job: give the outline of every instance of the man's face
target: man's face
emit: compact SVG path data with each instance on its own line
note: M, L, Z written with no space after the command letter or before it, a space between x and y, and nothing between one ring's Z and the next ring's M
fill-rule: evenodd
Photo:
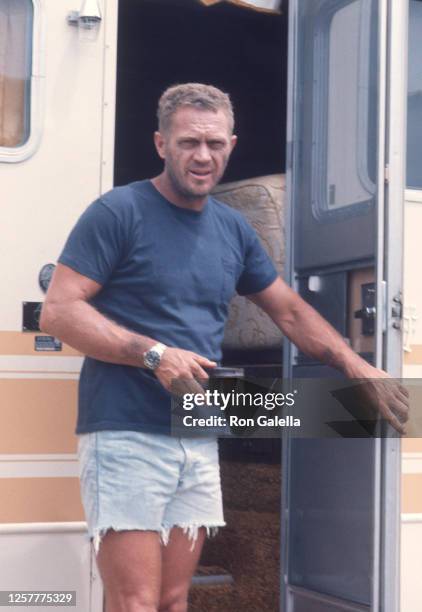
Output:
M178 109L172 117L169 129L163 134L156 132L155 137L155 142L158 153L165 162L165 170L172 187L178 195L188 199L194 199L204 197L209 194L222 177L229 159L230 154L236 142L236 137L230 133L229 120L225 112L221 110L215 112L187 106Z

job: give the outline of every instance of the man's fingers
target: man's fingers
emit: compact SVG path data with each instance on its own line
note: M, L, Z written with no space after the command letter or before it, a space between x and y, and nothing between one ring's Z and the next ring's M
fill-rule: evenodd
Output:
M402 416L407 420L408 420L409 416L409 408L408 403L405 402L396 397L393 405L392 406L392 410L397 413L398 413Z
M194 379L190 379L189 381L186 381L186 389L185 393L192 393L196 395L204 395L204 390L202 386Z
M401 421L407 421L409 417L409 396L407 390L401 385L397 383L391 379L391 384L387 385L387 393L391 396L384 399L385 403L388 407L388 409L398 416Z
M409 393L407 389L403 385L399 383L397 379L383 379L382 381L388 391L392 393L402 401L408 404L409 397Z
M192 367L192 371L195 376L196 379L208 380L209 376L205 370L196 362L195 361Z
M404 425L391 413L390 414L390 418L387 419L392 426L400 433L404 435L406 434L406 429Z
M184 395L187 391L186 390L186 381L179 379L175 378L177 379L172 379L168 385L164 384L165 388L167 388L172 394L180 397Z
M216 367L217 363L206 358L200 355L193 353L193 358L196 362L202 366L207 367Z
M380 410L381 414L390 424L395 429L402 434L406 434L406 429L404 425L397 416L396 416L391 408L385 404L382 410Z
M398 399L403 403L408 406L409 406L409 398L410 398L408 390L403 387L402 385L398 385L395 391L395 394Z
M209 377L208 375L201 366L198 361L195 357L192 362L188 364L189 371L189 375L183 376L185 375L180 375L180 386L185 389L184 393L204 394L204 389L202 385L197 381L206 381ZM201 358L206 362L206 365L214 363L215 362L211 362L205 358Z
M408 402L407 397L400 393L399 388L393 379L387 379L383 378L376 380L372 380L372 385L367 386L367 398L368 404L378 411L382 419L384 419L396 430L403 435L407 434L404 424L408 419Z
M393 418L389 421L393 428L397 430L400 434L405 435L406 435L407 431L405 427L405 426L402 425L399 420L394 417L391 417Z
M407 398L411 397L410 396L408 389L403 385L399 383L397 389L398 387L399 392Z
M388 406L385 406L384 410L381 411L382 416L391 424L393 428L397 430L400 433L404 435L406 434L406 429L405 427L390 409Z
M184 378L180 377L172 380L170 384L169 391L175 395L182 396L187 393L194 394L204 394L204 390L202 386L192 377L188 377Z

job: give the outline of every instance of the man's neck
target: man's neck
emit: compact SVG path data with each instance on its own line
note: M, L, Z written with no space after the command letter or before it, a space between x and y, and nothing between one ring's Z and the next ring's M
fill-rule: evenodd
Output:
M151 181L155 188L160 192L163 197L176 206L196 211L202 211L207 200L208 195L190 198L181 194L175 190L168 176L163 171L163 173L151 179Z

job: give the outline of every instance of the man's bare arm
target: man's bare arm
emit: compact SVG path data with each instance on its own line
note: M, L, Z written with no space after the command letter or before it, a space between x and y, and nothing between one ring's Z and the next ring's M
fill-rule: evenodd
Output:
M101 285L64 265L58 264L54 273L41 314L40 323L41 330L58 338L87 356L106 362L139 367L143 367L142 354L154 345L158 341L131 331L110 320L95 309L89 302L101 289ZM160 365L154 372L166 388L170 388L172 381L178 378L208 378L202 367L215 367L215 363L193 352L175 348L167 348L163 355Z
M156 343L153 339L136 334L120 326L97 311L88 301L96 295L101 289L101 285L63 265L58 264L54 273L42 310L40 321L41 330L57 337L82 353L103 361L140 367L142 354Z
M409 407L408 392L399 382L391 379L387 373L369 364L351 349L336 330L279 277L267 288L261 292L247 297L260 307L269 315L284 334L304 353L318 360L343 372L348 378L369 380L365 391L368 400L393 427L401 433L406 432L403 422L408 420Z
M270 286L261 292L247 297L264 310L272 319L283 333L304 353L317 360L341 371L350 378L362 376L362 367L369 365L352 350L337 331L313 308L308 304L279 277Z

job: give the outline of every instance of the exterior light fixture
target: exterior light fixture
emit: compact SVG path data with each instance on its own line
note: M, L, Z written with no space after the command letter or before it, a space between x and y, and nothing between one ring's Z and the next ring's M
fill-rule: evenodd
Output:
M96 40L102 19L101 11L98 0L83 0L80 11L71 11L68 15L67 20L70 25L77 26L79 31L79 39L83 42L91 42Z

